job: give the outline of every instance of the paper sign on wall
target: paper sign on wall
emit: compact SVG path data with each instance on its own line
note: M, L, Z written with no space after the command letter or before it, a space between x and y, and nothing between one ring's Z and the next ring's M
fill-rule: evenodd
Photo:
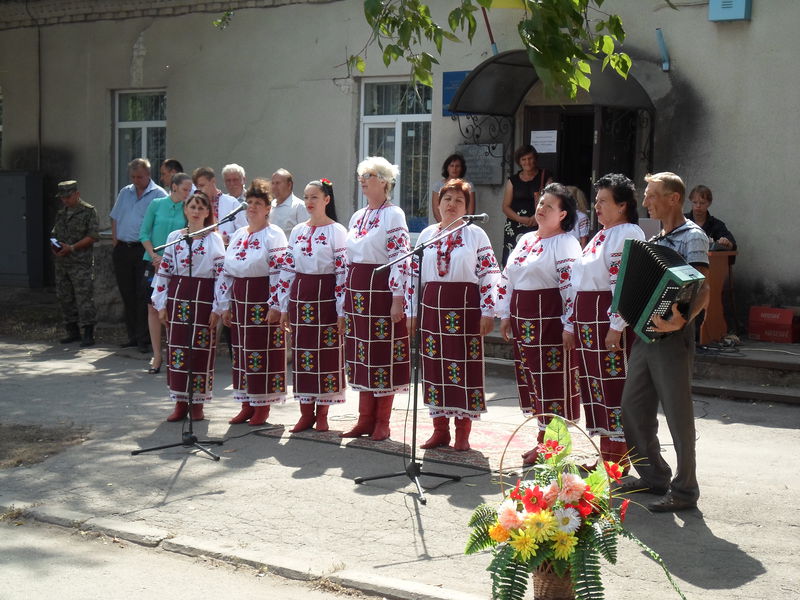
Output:
M540 154L555 153L557 152L557 130L535 130L531 132L531 138L530 143Z

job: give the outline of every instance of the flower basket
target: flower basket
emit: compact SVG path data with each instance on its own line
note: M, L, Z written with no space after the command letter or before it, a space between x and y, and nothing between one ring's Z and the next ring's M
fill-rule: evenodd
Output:
M551 570L539 567L533 574L533 582L534 600L575 600L575 594L570 573L560 576Z
M669 582L681 598L685 598L667 570L660 556L622 527L629 500L614 505L610 482L621 477L619 465L602 460L602 454L586 432L575 423L566 421L558 415L546 413L532 416L516 429L510 437L501 457L500 470L511 440L527 422L538 417L550 417L542 442L537 448L537 462L508 494L501 477L500 486L503 499L499 505L483 504L476 508L469 522L472 531L465 550L468 555L491 547L492 559L488 567L492 580L492 599L497 600L522 600L532 577L535 599L540 600L601 600L605 597L600 570L600 557L614 565L617 560L617 541L620 536L630 539L663 568ZM572 458L572 441L567 425L577 428L592 444L601 458L592 472L581 471Z

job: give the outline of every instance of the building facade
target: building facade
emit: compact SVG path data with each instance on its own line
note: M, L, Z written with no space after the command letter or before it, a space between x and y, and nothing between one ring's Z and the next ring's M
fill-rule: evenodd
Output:
M564 182L590 190L590 179L611 170L626 172L642 190L645 172L670 170L682 175L689 188L702 183L714 190L713 214L726 222L739 243L735 282L740 313L750 304L800 305L800 279L794 262L800 246L791 228L800 218L790 182L796 161L792 149L800 136L800 122L793 117L800 76L794 60L800 49L794 26L800 18L800 5L792 0L754 0L750 21L710 22L708 3L680 3L677 12L661 1L606 0L603 9L621 14L627 34L624 49L634 61L628 82L597 70L592 91L572 101L544 96L533 68L520 58L516 24L523 13L518 9L493 9L488 17L501 54L494 57L486 28L481 25L472 43L446 46L434 73L433 89L409 90L405 64L383 65L378 47L368 49L366 73L350 76L343 64L370 37L360 0L252 0L221 2L189 2L185 0L73 0L0 3L0 169L42 173L46 200L59 179L78 178L84 198L96 206L102 227L110 227L108 215L119 187L126 184L125 166L130 158L145 154L155 163L166 157L177 157L188 170L207 165L218 171L230 161L244 165L249 180L287 167L295 176L298 196L307 181L324 176L334 181L337 207L343 223L362 202L355 180L355 167L362 157L380 153L402 167L396 196L415 230L427 223L431 184L439 179L442 160L457 148L469 155L470 177L477 185L478 211L491 215L486 227L499 252L504 218L501 209L503 183L513 167L509 159L513 147L535 138L546 147L541 160ZM453 98L478 115L451 116L447 109ZM224 31L212 24L227 8L235 11ZM446 10L446 3L433 2L434 10Z

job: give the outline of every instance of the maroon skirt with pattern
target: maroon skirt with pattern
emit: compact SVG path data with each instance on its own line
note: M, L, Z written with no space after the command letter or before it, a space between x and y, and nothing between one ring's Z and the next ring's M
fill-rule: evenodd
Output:
M269 291L269 277L234 278L231 297L231 343L233 350L233 386L235 399L256 406L284 402L286 393L286 373L285 334L278 323L271 325L267 323Z
M349 265L344 309L345 315L345 368L351 387L360 391L370 391L379 396L407 390L410 379L410 363L409 340L405 317L397 323L392 322L390 315L392 296L388 283L389 269L377 273L378 264L353 263Z
M561 316L563 312L562 298L557 288L536 290L514 290L511 299L511 324L514 341L515 363L520 406L524 414L547 413L557 414L569 420L577 420L580 415L580 392L576 359L574 352L564 352ZM543 418L539 422L540 428L544 428L549 419Z
M484 363L483 342L480 332L481 311L478 284L462 282L430 282L425 284L422 297L421 338L422 388L425 405L429 407L431 417L466 417L477 420L486 409L484 389Z
M216 351L216 337L209 327L214 291L214 280L210 278L183 277L171 277L168 286L168 298L166 307L168 316L167 341L167 383L171 401L188 401L190 390L189 380L192 381L191 391L193 403L202 403L212 399L213 380Z
M345 402L344 349L343 340L338 332L335 291L336 279L334 274L309 274L297 273L291 287L288 313L293 333L293 390L295 398L302 403L318 402L324 405Z
M605 338L610 327L607 311L611 303L612 295L610 291L581 291L576 294L574 314L576 343L579 362L579 376L582 400L588 429L590 433L608 436L614 441L625 441L621 417L621 398L628 370L628 362L630 351L635 335L630 327L626 328L620 340L622 348L616 351L605 350Z

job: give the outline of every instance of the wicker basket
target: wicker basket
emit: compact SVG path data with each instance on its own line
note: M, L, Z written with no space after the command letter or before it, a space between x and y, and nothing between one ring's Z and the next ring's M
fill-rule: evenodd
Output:
M576 597L574 592L570 574L567 572L562 578L547 567L536 569L532 576L533 580L534 600L575 600Z

